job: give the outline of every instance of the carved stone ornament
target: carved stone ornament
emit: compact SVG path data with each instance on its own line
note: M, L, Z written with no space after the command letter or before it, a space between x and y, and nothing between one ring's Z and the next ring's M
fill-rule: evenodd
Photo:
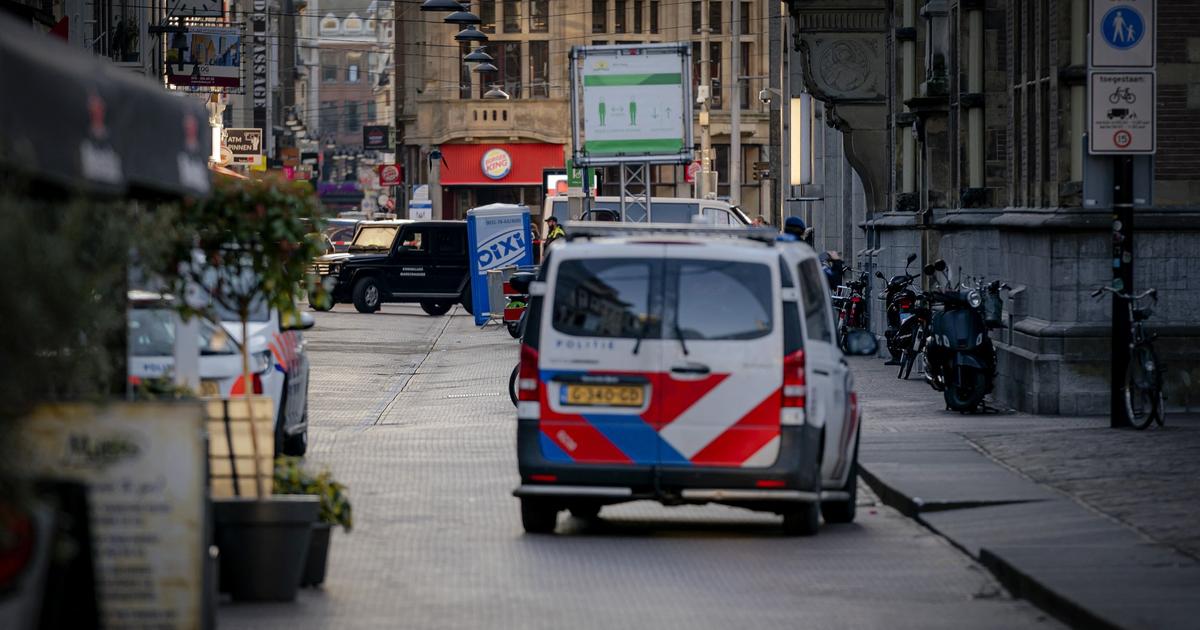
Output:
M848 99L857 100L876 100L885 98L884 62L882 49L883 39L872 35L853 35L847 34L839 37L815 37L802 39L802 48L808 48L808 69L817 91L835 101Z

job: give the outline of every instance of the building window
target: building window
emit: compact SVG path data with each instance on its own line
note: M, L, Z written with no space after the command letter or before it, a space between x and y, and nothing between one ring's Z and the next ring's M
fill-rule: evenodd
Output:
M329 101L321 103L319 115L319 123L321 133L336 133L339 129L339 114L336 102Z
M651 0L650 5L650 10L649 23L650 33L655 34L659 33L659 10L660 2L657 0Z
M462 61L460 65L459 82L459 99L470 99L472 87L472 69L470 63ZM459 55L460 60L470 53L471 49L471 45L466 42L461 42L459 48L460 48Z
M625 33L627 30L627 4L626 0L615 0L614 31L616 33Z
M592 33L604 33L608 31L607 20L608 4L607 0L592 0Z
M354 131L362 127L362 122L359 117L359 102L349 101L345 102L346 112L346 131Z
M721 22L722 10L720 0L710 0L709 11L709 28L711 33L718 34L722 32ZM692 22L692 33L700 33L702 24L702 2L697 2L693 1L691 6Z
M489 80L480 81L479 94L480 99L490 89L492 84L498 85L513 99L521 98L522 85L521 78L521 42L509 42L491 41L490 45L498 71L490 76Z
M376 101L372 100L367 102L366 107L366 116L368 124L375 124L378 113Z
M549 31L549 0L530 0L529 32L534 33L543 33Z
M363 21L356 13L350 13L344 21L343 26L346 32L350 32L357 33L363 31Z
M339 67L339 61L338 54L334 52L323 52L320 53L320 58L322 78L322 82L330 83L338 81Z
M346 81L349 83L357 83L359 80L360 67L362 60L362 53L356 52L346 54Z
M753 47L751 42L742 42L741 44L740 77L747 77L753 76L752 69L752 61ZM747 79L738 81L735 77L735 84L741 91L741 106L743 110L749 108L752 102L751 97L750 83Z
M721 42L710 42L710 68L711 90L710 109L722 109L721 55ZM697 87L700 83L702 73L701 42L694 41L692 45L693 61L693 93L694 97L698 95Z
M530 75L530 98L549 98L549 41L529 41Z
M338 19L334 15L330 14L322 19L320 27L320 31L323 33L335 33L338 31L339 27Z
M517 33L521 32L521 0L504 0L503 5L504 14L503 25L503 31L506 33Z
M478 15L481 21L479 26L479 30L486 33L495 33L495 25L496 5L495 0L479 0L479 10Z
M740 20L742 24L741 31L744 34L749 34L753 32L752 26L753 22L752 13L752 8L753 4L750 2L741 2L740 7Z
M633 23L633 30L637 33L642 33L644 29L644 0L634 0L633 5L634 16Z
M1049 0L1025 0L1009 10L1013 46L1011 50L1012 86L1011 92L1012 132L1010 193L1012 205L1019 207L1044 207L1052 205L1057 194L1057 181L1052 165L1056 164L1056 143L1051 141L1050 117L1058 115L1051 110L1051 70L1054 66L1049 58L1051 25L1044 23L1049 17Z
M691 5L691 15L692 33L700 33L702 25L702 2L693 1Z

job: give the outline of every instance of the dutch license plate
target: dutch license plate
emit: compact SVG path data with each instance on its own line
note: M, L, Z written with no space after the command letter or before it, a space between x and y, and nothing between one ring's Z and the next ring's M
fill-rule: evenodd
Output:
M220 394L218 381L213 380L201 380L201 388L200 395L206 397L219 397Z
M565 405L586 406L631 407L641 407L644 403L645 391L642 385L576 384L566 384L561 391L560 402Z

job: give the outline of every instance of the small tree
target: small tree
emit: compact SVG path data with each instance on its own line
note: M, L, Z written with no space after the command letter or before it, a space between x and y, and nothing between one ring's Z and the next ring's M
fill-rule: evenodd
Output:
M249 401L251 380L248 329L251 315L258 307L278 309L282 321L295 321L300 317L295 302L305 290L311 299L325 299L324 290L308 272L310 262L323 251L306 220L314 220L319 214L319 205L310 185L274 177L252 180L223 179L215 183L211 197L201 202L185 203L180 213L181 238L172 239L177 243L169 264L178 273L166 279L178 296L197 290L206 291L213 302L239 317L242 333L242 360L244 391L250 417L256 488L260 497L264 495L259 446ZM214 318L208 309L193 310L184 304L185 314Z

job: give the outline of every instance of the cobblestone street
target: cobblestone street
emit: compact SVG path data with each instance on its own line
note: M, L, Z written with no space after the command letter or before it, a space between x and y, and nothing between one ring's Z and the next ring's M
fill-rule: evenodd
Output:
M524 536L512 490L517 481L514 447L514 413L505 388L516 354L516 343L495 326L481 332L457 309L448 317L427 317L416 307L389 305L376 315L359 315L346 305L317 315L317 326L306 334L312 359L310 465L330 467L350 488L357 524L350 534L335 533L325 587L303 590L296 604L221 606L219 618L221 628L572 628L657 627L678 628L787 627L970 628L1058 627L1028 602L1012 600L984 569L940 537L877 501L862 487L858 521L853 525L825 526L815 539L784 538L776 517L725 507L666 508L640 503L606 508L594 525L561 515L556 536Z

